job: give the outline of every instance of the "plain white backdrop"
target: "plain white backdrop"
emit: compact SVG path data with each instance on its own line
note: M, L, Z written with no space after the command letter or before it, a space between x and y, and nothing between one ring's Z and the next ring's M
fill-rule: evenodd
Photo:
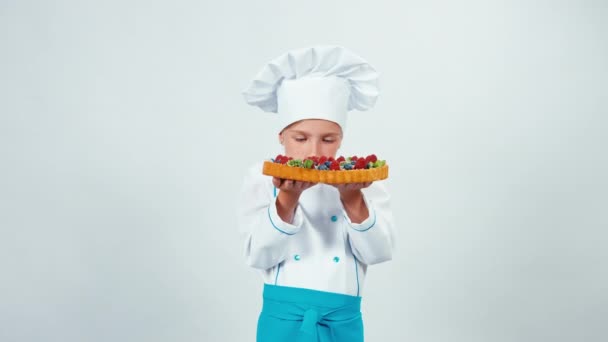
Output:
M54 341L253 341L261 302L262 279L245 265L236 226L235 200L247 166L279 153L274 117L244 103L240 92L264 63L289 49L317 44L338 44L348 47L371 62L381 74L381 94L373 111L352 113L341 154L375 154L388 161L398 237L394 260L370 268L362 300L367 341L470 342L606 341L608 309L608 157L608 7L605 1L166 1L0 1L0 341Z

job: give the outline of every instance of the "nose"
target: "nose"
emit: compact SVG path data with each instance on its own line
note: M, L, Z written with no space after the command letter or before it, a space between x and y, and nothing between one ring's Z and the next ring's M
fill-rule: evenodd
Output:
M322 150L321 152L321 147L320 143L316 142L312 142L311 145L311 151L310 155L313 156L321 156Z

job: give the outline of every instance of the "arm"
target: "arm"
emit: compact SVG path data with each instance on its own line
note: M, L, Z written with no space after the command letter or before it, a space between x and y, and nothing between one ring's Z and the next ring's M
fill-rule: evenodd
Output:
M284 260L288 241L291 236L298 233L302 225L302 215L298 205L299 195L304 187L302 183L295 185L297 189L293 189L294 184L285 184L280 180L272 180L267 176L261 174L262 165L256 165L250 169L243 183L239 200L239 210L238 214L239 230L245 240L244 252L247 264L255 268L264 269L271 268ZM275 191L275 185L280 189Z
M348 226L347 229L350 246L352 251L356 258L365 264L370 265L386 261L391 260L394 247L394 226L392 214L390 207L390 197L383 184L377 182L356 191L341 191L341 198L344 209L344 215Z

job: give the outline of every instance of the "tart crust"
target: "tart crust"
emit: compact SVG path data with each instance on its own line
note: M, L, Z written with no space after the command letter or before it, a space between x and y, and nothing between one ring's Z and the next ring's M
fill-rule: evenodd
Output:
M284 164L276 163L269 161L265 161L263 167L263 174L279 178L318 183L339 184L354 183L371 182L388 178L388 165L383 165L382 167L366 169L352 170L319 170L288 166Z

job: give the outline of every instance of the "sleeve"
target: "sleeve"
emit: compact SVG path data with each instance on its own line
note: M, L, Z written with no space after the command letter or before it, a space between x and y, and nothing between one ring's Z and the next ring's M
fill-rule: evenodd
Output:
M290 237L298 233L302 225L302 210L298 204L292 223L284 222L277 213L276 204L276 190L272 184L271 178L261 173L262 168L261 164L251 168L244 180L239 198L239 205L238 219L239 231L244 241L244 254L248 265L255 268L266 269L274 267L285 259L288 241Z
M358 224L352 222L343 208L343 213L348 226L347 229L348 238L352 252L358 260L367 265L377 264L392 259L395 242L395 232L392 212L390 206L390 196L382 183L378 182L374 182L370 187L362 189L364 201L369 211L369 217L362 222Z

